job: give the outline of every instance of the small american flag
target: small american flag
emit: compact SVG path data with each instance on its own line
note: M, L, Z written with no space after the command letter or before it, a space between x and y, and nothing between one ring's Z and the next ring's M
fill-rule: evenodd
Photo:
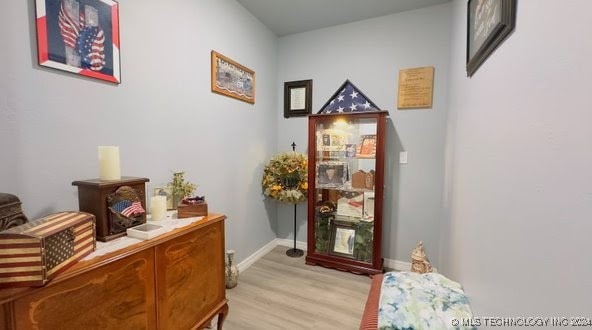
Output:
M111 206L112 209L117 212L120 213L125 209L131 206L132 202L128 200L122 200L124 201L120 201L112 205Z
M134 215L145 213L145 211L142 206L140 202L133 202L130 206L124 209L121 213L123 215L127 217Z
M346 80L333 96L330 99L321 109L318 113L321 114L337 113L352 112L356 112L379 111L379 108L371 101L348 80Z
M124 200L116 203L111 206L112 209L117 212L127 217L131 217L129 216L134 215L145 213L145 211L142 206L140 202L132 202L128 200Z

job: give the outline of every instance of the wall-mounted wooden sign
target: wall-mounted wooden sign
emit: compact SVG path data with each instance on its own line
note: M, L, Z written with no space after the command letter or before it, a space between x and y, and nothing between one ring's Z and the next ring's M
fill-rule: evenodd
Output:
M428 67L423 67L404 69L399 71L398 102L397 109L407 109L428 108L432 108L433 88L434 67L430 66Z

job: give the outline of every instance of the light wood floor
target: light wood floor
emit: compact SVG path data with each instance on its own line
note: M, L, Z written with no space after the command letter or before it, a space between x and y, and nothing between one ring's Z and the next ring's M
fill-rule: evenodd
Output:
M224 324L224 330L244 329L358 329L364 306L370 286L370 277L357 275L318 266L306 266L304 257L292 258L285 255L286 247L278 246L239 275L239 283L237 287L225 290L229 301L229 314Z

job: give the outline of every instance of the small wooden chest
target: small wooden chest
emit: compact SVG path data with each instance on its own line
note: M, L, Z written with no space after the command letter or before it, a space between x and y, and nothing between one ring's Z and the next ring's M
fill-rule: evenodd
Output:
M92 214L80 212L59 212L28 223L0 232L0 287L43 286L52 278L95 250L96 246L95 235L95 218Z
M207 203L203 202L195 204L183 204L180 202L177 207L177 216L179 219L184 218L203 216L208 216L208 210Z

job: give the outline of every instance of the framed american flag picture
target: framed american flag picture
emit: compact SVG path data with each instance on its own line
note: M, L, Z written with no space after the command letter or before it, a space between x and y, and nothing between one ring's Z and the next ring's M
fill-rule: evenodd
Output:
M36 15L38 58L40 65L65 71L80 75L120 84L119 24L119 6L117 2L110 0L36 0Z

